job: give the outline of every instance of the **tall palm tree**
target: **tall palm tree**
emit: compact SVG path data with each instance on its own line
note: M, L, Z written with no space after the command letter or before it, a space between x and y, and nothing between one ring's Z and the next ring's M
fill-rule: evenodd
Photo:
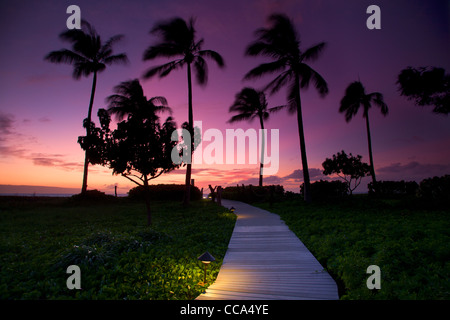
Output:
M64 49L53 51L46 55L45 60L54 63L62 63L74 65L72 77L77 80L84 76L88 76L93 73L93 80L88 111L86 130L88 140L90 135L90 125L97 80L97 74L103 71L108 66L115 64L128 62L127 55L124 53L113 55L113 45L120 41L124 37L121 35L115 35L103 43L100 37L92 25L83 19L81 25L81 29L74 29L63 32L59 36L63 41L67 41L72 44L72 50ZM85 157L84 170L82 188L82 193L86 192L87 188L88 166L88 154L86 150Z
M247 121L252 122L256 118L258 118L262 132L261 151L261 155L259 179L259 186L263 186L263 175L264 153L265 144L264 121L269 118L269 111L275 108L267 109L268 105L264 91L258 91L253 88L246 87L236 94L234 103L230 106L229 111L231 113L236 113L227 123L232 123L242 121Z
M344 113L345 111L345 118L348 123L357 113L360 107L363 106L363 116L366 121L367 136L370 164L370 171L373 183L375 188L376 180L373 161L371 139L369 121L369 110L373 104L379 107L382 114L385 117L388 113L388 107L384 101L382 93L377 92L369 93L367 94L363 85L360 81L354 81L347 88L344 96L341 101L339 112Z
M304 182L304 198L306 202L311 202L310 183L306 152L306 148L303 125L301 100L300 93L301 88L307 89L311 81L322 97L328 93L328 85L321 75L311 68L306 62L311 62L317 59L325 47L325 43L322 42L303 51L300 48L300 38L291 20L286 16L282 14L273 14L269 18L270 27L258 29L255 33L257 40L249 45L246 50L246 54L250 56L263 56L268 57L274 60L274 62L264 63L254 68L247 73L244 78L247 79L258 78L264 75L281 72L278 76L267 85L264 90L270 89L271 94L275 93L283 87L288 86L287 98L288 102L286 106L291 114L297 113L297 120L300 144L302 167Z
M143 89L138 79L125 81L114 87L115 94L108 96L106 100L109 104L108 109L108 113L116 115L117 120L121 121L126 115L136 115L141 118L148 119L155 122L158 118L157 113L166 112L172 113L171 109L168 105L166 98L161 96L153 97L149 99L144 95Z
M159 42L148 47L144 53L143 60L152 60L156 58L178 58L162 65L150 68L144 73L143 77L147 79L156 75L161 78L166 76L174 70L187 66L188 98L188 124L191 137L194 137L193 120L192 91L191 69L193 68L196 76L197 83L201 85L206 85L208 76L206 58L211 59L216 62L219 67L224 67L224 62L222 56L216 52L211 50L202 50L204 39L196 40L196 31L194 27L194 19L191 18L188 23L181 18L177 17L168 21L157 23L150 32L156 35L160 38ZM186 189L184 200L184 204L188 206L190 199L191 171L192 166L189 162L187 165L185 185ZM193 139L191 139L191 159L193 150Z

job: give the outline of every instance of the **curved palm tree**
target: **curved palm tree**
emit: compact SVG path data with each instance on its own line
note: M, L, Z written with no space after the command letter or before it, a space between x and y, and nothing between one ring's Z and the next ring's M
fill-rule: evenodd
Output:
M115 94L109 96L105 99L109 103L108 112L115 115L118 121L122 121L125 116L134 115L141 117L139 118L149 119L154 122L158 119L157 113L166 112L172 113L171 109L168 105L166 98L161 96L158 96L147 99L145 95L142 87L138 79L125 81L114 87Z
M194 27L194 19L191 18L188 23L181 18L176 17L168 21L157 23L150 32L160 37L160 42L149 46L144 53L143 60L152 60L156 58L179 58L162 65L150 68L144 73L143 77L147 79L156 75L161 78L166 76L174 70L187 66L188 96L188 124L191 137L194 137L193 120L192 93L192 82L191 78L192 68L194 69L197 83L201 85L206 85L208 76L206 58L211 59L216 62L219 67L224 67L224 61L220 54L211 50L202 50L204 39L196 40L196 31ZM186 187L184 202L185 206L189 204L190 194L191 170L192 166L189 162L187 166L185 183ZM192 140L191 138L191 157L193 151Z
M375 188L376 180L373 162L371 139L369 121L369 110L373 104L379 107L382 114L385 117L388 113L388 107L384 101L382 94L378 92L368 93L367 95L363 84L359 81L355 81L348 86L344 96L341 101L339 112L344 113L345 111L345 118L348 123L357 113L360 107L363 106L363 116L366 120L367 137L370 163L370 171L373 183Z
M257 40L249 45L246 50L246 54L250 56L265 56L275 60L272 62L264 63L254 68L247 73L244 78L247 79L257 78L264 75L281 72L278 76L267 85L264 90L270 89L272 94L278 91L284 86L288 85L288 92L287 96L288 102L286 106L291 114L297 113L297 120L300 144L302 165L304 182L304 198L306 202L311 202L310 185L310 181L306 153L306 147L304 135L300 91L301 88L307 89L311 81L322 97L328 93L328 85L321 75L311 68L306 62L311 62L316 60L325 47L324 41L304 51L300 50L300 38L291 20L286 16L282 14L274 14L269 17L270 27L258 29L255 33Z
M261 151L261 155L259 179L259 186L263 186L263 175L264 153L265 144L264 121L269 118L269 111L270 111L276 108L267 109L268 105L264 91L258 91L253 88L246 87L236 94L234 103L230 106L229 111L231 113L236 113L227 123L232 123L242 121L247 121L252 122L256 117L259 120L262 132Z
M74 29L63 32L59 36L62 40L67 41L72 44L72 50L66 49L62 49L57 51L53 51L46 55L45 60L54 63L62 63L74 65L72 77L77 80L84 76L88 76L93 73L93 81L88 111L87 122L89 124L91 123L91 118L97 79L97 74L103 71L108 66L119 63L127 63L128 59L125 53L113 55L113 45L122 39L122 35L113 36L104 43L102 43L101 38L97 33L93 26L83 19L81 25L81 29ZM84 172L83 176L82 193L86 192L87 188L88 164L88 155L86 150L85 155ZM90 126L86 124L87 137L90 136Z

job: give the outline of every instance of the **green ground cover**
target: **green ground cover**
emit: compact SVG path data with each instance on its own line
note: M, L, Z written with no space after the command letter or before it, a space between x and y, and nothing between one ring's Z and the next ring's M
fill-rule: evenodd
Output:
M193 299L202 292L203 268L197 257L207 250L217 259L209 265L206 283L212 283L219 271L237 217L226 209L208 201L193 201L189 209L184 209L180 202L153 201L153 224L151 228L147 227L145 205L141 202L118 199L83 204L65 199L32 197L28 198L0 197L0 299ZM66 280L70 275L66 273L67 266L77 264L81 270L81 290L68 290Z
M254 204L279 215L335 279L339 286L341 299L450 299L450 212L448 207L442 206L433 208L415 199L372 199L365 195L357 195L349 200L330 203L314 203L306 206L301 200L286 201L275 203L271 206L267 204ZM366 283L369 276L366 272L368 265L379 265L381 272L381 289L368 290Z

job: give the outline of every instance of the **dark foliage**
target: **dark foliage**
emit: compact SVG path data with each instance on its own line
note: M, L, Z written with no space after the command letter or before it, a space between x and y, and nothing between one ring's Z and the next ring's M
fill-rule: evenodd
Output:
M327 181L321 180L315 182L311 184L311 190L312 198L316 201L321 201L341 199L347 196L349 191L347 183L337 180L331 181ZM300 187L300 194L303 195L304 191L304 183Z
M417 106L434 106L433 112L440 114L450 114L450 75L445 73L445 69L436 67L426 68L427 67L415 68L409 67L401 71L401 72L398 76L397 84L401 95L405 96L410 100L414 100Z
M248 203L261 202L270 202L279 201L283 199L284 195L284 190L283 186L279 185L263 186L262 187L249 185L247 186L242 185L242 186L231 187L227 187L223 189L222 194L222 198L231 200L235 200L244 202Z
M371 182L368 184L369 194L373 195L377 194L378 196L385 197L411 196L415 196L418 192L419 186L416 181L405 181L377 181L375 185Z
M362 178L370 174L370 167L368 164L361 162L362 156L358 155L354 156L350 153L348 156L343 149L342 151L332 156L332 159L327 158L322 164L324 169L322 174L329 175L336 174L342 179L346 182L347 187L350 194L358 187L361 182Z
M420 183L420 189L419 194L422 199L431 201L443 204L450 204L450 175L445 175L441 177L436 177L425 179Z
M182 201L184 196L185 189L185 185L165 184L160 184L156 185L148 185L150 200L163 200ZM137 186L137 187L130 189L127 196L131 199L144 199L145 195L145 190L143 186ZM191 200L193 201L202 199L202 194L198 187L194 186L191 186Z

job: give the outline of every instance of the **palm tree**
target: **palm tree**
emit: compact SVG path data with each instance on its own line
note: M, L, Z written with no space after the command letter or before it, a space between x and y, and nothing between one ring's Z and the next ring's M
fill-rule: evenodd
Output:
M382 93L376 92L367 94L363 85L360 81L355 81L348 86L344 96L341 101L339 112L344 113L345 111L345 118L348 123L357 113L361 105L363 108L363 116L366 120L366 124L368 145L370 164L370 171L373 183L375 188L376 180L373 162L371 139L369 121L369 110L373 104L379 107L383 116L388 115L388 107L384 101Z
M168 112L172 115L172 111L168 104L166 98L161 96L158 96L147 99L144 94L143 89L138 79L125 81L114 87L114 91L116 94L111 95L105 100L109 103L108 113L116 115L117 120L120 121L127 115L135 115L145 119L149 119L154 122L158 119L157 113L162 112Z
M264 28L258 29L255 33L257 40L249 45L246 50L246 54L250 56L266 56L274 60L273 62L264 63L249 71L244 78L247 79L258 78L264 75L281 72L278 76L267 85L264 90L270 89L272 95L285 86L288 86L288 92L287 97L288 103L286 106L291 114L297 113L297 118L304 183L304 198L306 202L311 202L310 181L306 153L306 147L304 135L301 103L300 90L302 88L307 89L311 81L322 97L328 93L328 85L321 75L311 68L306 62L315 61L326 46L324 42L311 47L304 51L300 51L300 38L292 22L287 16L280 14L274 14L269 17L268 22L272 25L268 28Z
M204 39L196 40L196 31L194 27L194 19L191 18L188 23L181 18L176 17L168 21L157 23L150 32L160 37L160 42L149 46L144 53L143 60L152 60L156 58L178 58L174 60L159 66L153 67L149 69L144 73L143 77L147 79L157 75L161 78L166 76L174 70L187 66L188 98L188 121L189 131L192 137L194 136L193 121L192 90L191 70L193 67L196 77L197 83L201 85L206 85L207 81L207 64L204 58L209 58L216 62L219 67L224 67L224 61L220 54L211 50L201 50ZM185 183L186 187L184 202L185 206L189 204L190 198L191 171L192 166L189 162L187 166ZM191 139L191 159L193 150L193 139Z
M267 120L269 116L269 111L275 108L269 109L267 107L268 105L264 91L258 91L253 88L246 87L236 94L234 103L230 106L229 111L231 113L236 113L227 123L232 123L242 121L248 121L252 122L255 118L259 119L262 132L261 151L260 171L259 178L259 186L262 187L263 183L263 174L264 152L265 143L264 124L264 120Z
M67 41L72 44L72 50L66 49L50 52L44 59L50 62L70 64L74 66L72 77L77 80L84 76L88 76L93 73L93 80L88 112L86 130L88 139L90 135L90 127L92 110L98 73L103 71L108 66L119 63L128 63L127 55L124 53L113 55L113 45L122 39L122 35L113 36L104 43L102 43L101 38L97 33L93 26L83 19L81 25L81 29L74 29L63 32L59 36L63 41ZM82 193L86 192L87 188L88 164L88 155L86 150L85 155L84 172L83 176Z

